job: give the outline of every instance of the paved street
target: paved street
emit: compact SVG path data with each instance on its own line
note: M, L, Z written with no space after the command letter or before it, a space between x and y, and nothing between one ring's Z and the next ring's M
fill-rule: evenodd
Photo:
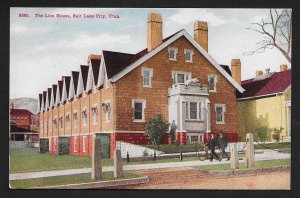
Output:
M144 164L128 165L124 165L124 170L144 170L148 169L169 168L186 167L202 165L208 165L224 163L230 163L224 159L220 162L216 160L215 159L212 163L208 160L202 161L196 161L176 162L162 163ZM76 174L89 173L91 172L91 168L84 168L82 169L72 169L62 170L46 171L36 172L22 173L18 173L10 174L9 177L10 180L17 180L35 178L47 177L56 176L69 175ZM282 159L286 159L290 158L290 154L286 153L279 153L275 151L269 150L266 151L262 153L256 154L255 155L255 160L258 161L265 160ZM113 171L113 167L103 167L103 172Z

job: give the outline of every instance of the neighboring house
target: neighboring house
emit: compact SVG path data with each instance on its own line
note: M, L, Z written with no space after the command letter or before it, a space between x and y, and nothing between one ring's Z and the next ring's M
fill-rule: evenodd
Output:
M148 32L147 48L135 54L107 51L103 50L101 55L89 55L87 65L80 65L80 72L74 72L68 77L64 76L59 82L39 95L40 119L40 136L45 145L49 145L49 153L59 153L60 142L64 142L69 148L68 154L77 155L91 155L92 137L95 134L101 138L102 143L102 153L107 156L111 156L115 148L116 141L123 141L135 144L147 144L151 143L145 132L145 127L149 118L161 114L170 123L174 120L177 126L176 139L182 144L206 141L212 131L218 132L222 129L230 142L238 140L237 110L236 91L243 93L244 89L240 86L240 76L241 64L239 59L233 59L231 63L233 75L227 65L219 65L208 53L208 30L206 22L196 22L194 28L194 38L183 29L164 39L162 33L162 20L160 14L151 13L148 17ZM162 143L169 143L169 133L163 137Z
M237 93L238 109L239 136L240 140L244 140L247 133L254 133L256 137L255 129L262 126L265 126L271 129L277 128L278 129L282 127L283 131L280 139L286 141L286 140L290 141L291 133L291 70L287 68L287 65L280 65L280 72L270 72L268 69L264 75L262 71L256 71L256 77L252 79L242 81L241 85L246 91L242 93ZM267 141L273 141L271 132L269 132Z
M16 109L15 110L14 105L12 102L10 110L10 120L15 122L17 123L19 127L26 129L30 129L31 121L31 117L33 114L29 111L26 109Z

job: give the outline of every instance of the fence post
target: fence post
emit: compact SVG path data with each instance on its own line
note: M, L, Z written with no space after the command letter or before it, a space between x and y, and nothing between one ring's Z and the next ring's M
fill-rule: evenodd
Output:
M254 167L254 143L253 134L251 133L247 133L246 136L246 143L247 143L246 147L245 160L246 168L250 168Z
M121 155L121 151L118 149L116 149L114 153L114 176L115 178L119 178L123 176L123 163Z
M96 139L96 135L93 135L92 150L92 168L91 177L92 181L98 181L102 179L102 174L101 157L101 141L100 139Z
M237 147L237 143L230 143L230 153L231 157L230 155L231 159L230 157L231 163L231 168L234 169L239 169L239 157Z
M130 160L129 159L129 152L127 150L127 162L128 164Z

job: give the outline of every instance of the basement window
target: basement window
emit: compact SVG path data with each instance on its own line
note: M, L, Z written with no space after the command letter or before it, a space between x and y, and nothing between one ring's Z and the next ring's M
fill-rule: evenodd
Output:
M175 60L177 60L177 56L178 48L173 47L169 47L168 49L169 55L169 60L177 61Z
M226 110L226 105L224 104L215 104L216 120L216 124L225 124L225 116L224 114Z
M134 122L144 122L145 120L144 110L146 106L146 100L140 99L134 99L132 100L133 116Z

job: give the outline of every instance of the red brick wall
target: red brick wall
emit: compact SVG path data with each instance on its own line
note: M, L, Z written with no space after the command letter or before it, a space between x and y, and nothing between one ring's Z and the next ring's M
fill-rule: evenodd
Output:
M116 130L124 130L143 131L145 127L146 122L142 123L133 123L132 99L146 99L145 119L146 121L160 112L167 121L168 117L168 88L173 84L172 75L172 70L177 71L181 71L192 72L192 78L198 78L201 84L208 85L208 75L212 74L216 75L218 80L216 90L217 88L217 93L211 92L209 94L209 99L211 103L211 126L213 130L222 130L228 133L236 133L237 129L236 97L235 94L236 90L225 77L196 50L183 36L169 46L178 47L177 61L170 61L168 58L168 47L163 50L136 68L115 83L116 91ZM142 85L143 82L141 74L141 67L153 68L152 88L144 88ZM225 124L216 124L215 103L226 104L225 120ZM186 63L184 59L184 48L194 50L193 63Z

